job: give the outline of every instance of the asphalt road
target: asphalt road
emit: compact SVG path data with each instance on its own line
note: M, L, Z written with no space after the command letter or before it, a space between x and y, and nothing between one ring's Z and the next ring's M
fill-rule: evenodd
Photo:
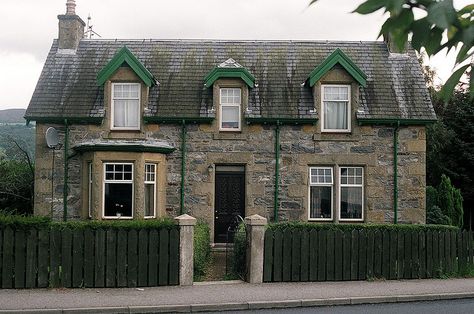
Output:
M277 309L249 311L225 312L227 314L239 314L246 313L267 314L271 313L282 314L305 314L309 313L328 314L362 314L360 313L369 314L398 314L402 313L425 314L449 313L450 314L466 314L474 312L474 299L461 299L457 300L447 300L441 301L419 302L398 303L378 304L369 304L363 305L341 306L321 307L303 308Z

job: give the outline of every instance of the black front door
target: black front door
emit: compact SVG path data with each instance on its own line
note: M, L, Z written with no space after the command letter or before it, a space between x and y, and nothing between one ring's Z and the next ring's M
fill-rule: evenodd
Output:
M245 173L242 167L228 167L228 170L224 167L216 167L215 182L215 222L214 226L215 232L214 243L224 243L232 240L227 238L228 229L236 222L236 216L240 215L241 217L245 217Z

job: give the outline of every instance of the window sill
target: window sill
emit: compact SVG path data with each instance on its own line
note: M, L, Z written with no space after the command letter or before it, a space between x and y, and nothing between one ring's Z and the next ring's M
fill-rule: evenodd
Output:
M132 217L123 217L123 216L119 218L120 217L108 216L103 216L102 219L107 220L131 220L134 218Z
M364 219L339 219L339 222L347 223L351 223L358 222L363 223L364 221Z
M309 218L308 221L311 222L333 222L334 219L332 218Z

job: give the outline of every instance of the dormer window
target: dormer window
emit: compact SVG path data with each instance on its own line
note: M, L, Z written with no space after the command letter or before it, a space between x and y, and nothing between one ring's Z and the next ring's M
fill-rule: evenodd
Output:
M118 130L140 130L140 90L141 88L140 83L112 83L112 110L111 129Z
M220 88L220 110L219 129L222 131L241 131L241 88Z
M350 118L351 108L350 97L351 93L350 89L350 85L322 85L321 88L322 102L321 107L322 132L351 132L351 123Z

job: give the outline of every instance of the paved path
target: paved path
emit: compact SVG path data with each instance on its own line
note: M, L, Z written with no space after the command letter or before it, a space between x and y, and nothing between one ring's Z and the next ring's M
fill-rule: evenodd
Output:
M47 289L25 290L0 290L0 312L12 312L12 310L30 310L49 309L48 313L65 313L74 311L61 311L66 309L84 312L86 308L92 313L118 313L157 312L158 310L205 311L220 309L246 309L324 305L371 303L441 299L452 298L474 298L474 278L470 279L426 280L340 282L251 284L239 282L228 282L212 284L199 284L189 287L162 287L138 289L131 288L121 289Z

